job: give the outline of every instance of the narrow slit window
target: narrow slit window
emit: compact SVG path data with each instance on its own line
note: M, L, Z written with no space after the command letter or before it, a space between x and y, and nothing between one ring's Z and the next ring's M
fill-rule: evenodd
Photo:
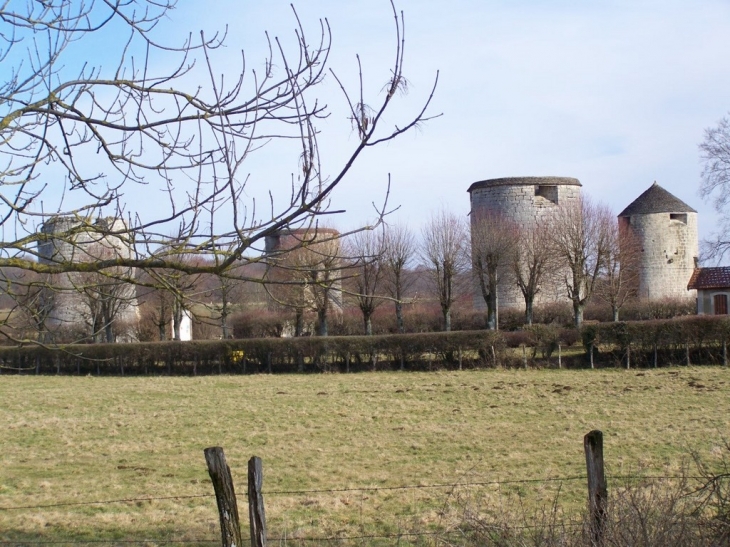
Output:
M678 221L684 223L682 224L687 224L687 214L685 213L670 213L670 220Z

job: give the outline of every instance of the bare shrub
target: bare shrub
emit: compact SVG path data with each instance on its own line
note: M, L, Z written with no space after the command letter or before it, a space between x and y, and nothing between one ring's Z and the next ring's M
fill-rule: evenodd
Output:
M730 499L726 475L709 474L707 483L699 489L693 487L686 468L677 478L640 480L633 479L611 490L606 520L600 547L658 547L671 546L694 547L715 547L728 545L730 534L727 509ZM501 491L495 496L482 493L478 495L468 491L454 492L451 515L457 515L461 520L451 528L443 544L488 547L596 547L589 533L585 514L571 519L562 510L559 502L560 490L556 493L551 501L536 509L524 501L522 495L507 494ZM717 481L723 478L724 486L717 488Z

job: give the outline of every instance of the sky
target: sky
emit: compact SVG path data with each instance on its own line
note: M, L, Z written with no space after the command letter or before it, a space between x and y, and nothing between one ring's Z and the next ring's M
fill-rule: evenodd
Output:
M410 91L396 100L385 122L401 125L422 108L438 72L438 85L428 114L439 116L391 142L366 152L332 197L332 209L347 211L328 222L345 230L370 222L388 195L389 222L407 223L416 233L426 225L430 216L442 207L465 217L469 210L468 188L474 181L509 176L563 176L579 178L585 194L619 212L655 181L699 212L700 238L709 238L717 223L717 213L698 194L701 166L698 146L705 132L730 110L730 2L717 0L592 0L588 2L561 0L397 0L396 7L405 16L405 72ZM396 43L392 11L388 0L301 0L293 3L310 39L317 37L320 18L326 18L333 33L330 66L352 91L357 88L357 54L362 59L367 103L376 103L389 76ZM264 31L279 38L284 48L294 54L292 38L297 23L288 0L181 0L158 30L171 41L202 30L208 35L227 28L226 48L213 53L214 68L229 76L239 68L241 50L245 51L248 69L263 67L267 51ZM317 91L332 113L319 127L324 173L336 173L358 140L347 118L346 101L330 74ZM298 160L274 143L250 158L242 171L250 177L245 196L265 203L270 190L276 199L286 200Z

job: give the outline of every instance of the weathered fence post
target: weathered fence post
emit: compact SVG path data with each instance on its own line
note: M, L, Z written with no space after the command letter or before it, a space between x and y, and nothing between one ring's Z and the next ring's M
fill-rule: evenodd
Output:
M603 433L598 430L593 430L584 436L584 446L586 459L589 500L589 530L592 546L602 546L602 536L607 514L607 485L604 470L603 445Z
M262 492L263 475L261 458L253 456L248 463L248 487L249 513L251 544L252 547L266 547L266 523L263 497Z
M231 473L226 461L223 449L219 447L211 447L204 450L205 457L211 479L214 487L219 513L222 543L222 547L240 547L242 543L237 503Z
M722 345L722 358L723 366L726 367L728 366L727 351L727 345L726 340L723 336Z
M686 366L691 366L690 351L689 342L687 342L685 346L686 352Z

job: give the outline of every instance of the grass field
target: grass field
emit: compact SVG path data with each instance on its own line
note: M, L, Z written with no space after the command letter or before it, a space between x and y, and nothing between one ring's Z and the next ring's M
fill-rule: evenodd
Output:
M263 459L265 501L271 537L297 538L392 533L443 528L458 517L458 505L475 491L467 483L539 479L535 482L484 486L478 495L497 511L506 498L518 497L533 505L554 498L560 483L560 502L568 513L583 507L586 481L540 482L546 479L584 475L583 435L594 428L604 431L608 475L675 474L693 449L710 463L725 452L722 440L730 437L730 369L699 367L649 370L536 370L322 375L123 378L0 376L0 540L11 542L90 539L139 540L145 546L172 540L215 543L219 538L216 506L203 455L205 446L223 446L238 489L240 513L247 527L245 492L247 458L255 454ZM429 486L442 484L461 486L394 490L356 490L365 487ZM120 503L81 505L57 505L121 499L138 500Z

